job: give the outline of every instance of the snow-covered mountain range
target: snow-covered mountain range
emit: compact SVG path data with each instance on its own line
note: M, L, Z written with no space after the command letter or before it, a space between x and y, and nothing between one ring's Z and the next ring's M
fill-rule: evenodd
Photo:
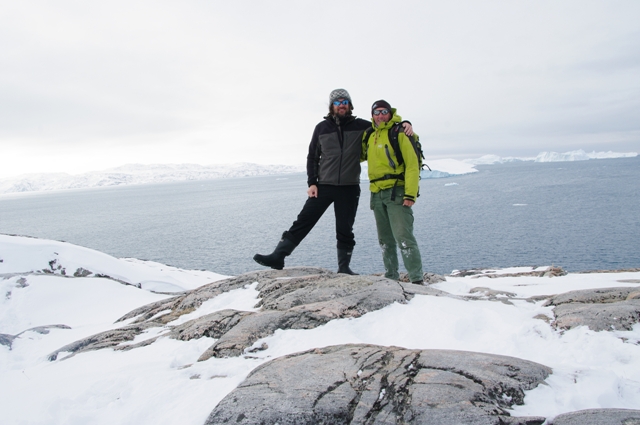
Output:
M224 165L172 164L128 164L120 167L74 175L59 173L27 174L15 177L0 179L0 194L89 188L124 185L132 185L226 178L275 175L304 172L306 166L266 165L247 163L237 163ZM553 162L636 157L638 153L595 152L587 153L581 150L562 153L552 152L542 152L535 157L502 157L494 155L486 155L476 159L457 160L453 159L428 160L427 163L432 171L423 171L422 178L443 178L476 172L475 165L486 165L520 161ZM363 164L362 178L367 179L366 163Z
M305 170L304 166L270 165L264 165L249 163L238 163L223 165L173 164L154 164L150 165L136 164L128 164L120 167L74 175L63 173L27 174L15 177L0 179L0 194L23 192L43 191L88 188L110 186L161 183L196 180L209 180L223 178L275 175L301 172Z

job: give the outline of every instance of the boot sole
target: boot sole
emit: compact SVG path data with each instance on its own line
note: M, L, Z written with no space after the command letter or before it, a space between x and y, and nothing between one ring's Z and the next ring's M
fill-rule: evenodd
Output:
M254 261L263 266L271 268L277 270L282 270L284 266L282 266L280 267L269 264L266 263L261 261L254 256L253 259Z

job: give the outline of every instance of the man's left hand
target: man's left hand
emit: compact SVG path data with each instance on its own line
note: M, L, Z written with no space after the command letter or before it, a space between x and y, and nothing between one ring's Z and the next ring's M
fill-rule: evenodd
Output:
M405 199L403 203L403 206L412 207L415 203L416 202L411 200Z
M404 132L407 136L410 136L414 134L413 132L412 125L408 122L403 122L403 126Z

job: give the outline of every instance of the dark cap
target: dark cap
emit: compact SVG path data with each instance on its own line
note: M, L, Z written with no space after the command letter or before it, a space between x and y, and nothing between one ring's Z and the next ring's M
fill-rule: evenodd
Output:
M373 110L380 108L384 108L388 109L391 114L391 105L387 102L384 100L379 100L375 102L374 102L371 108L372 114L373 116Z

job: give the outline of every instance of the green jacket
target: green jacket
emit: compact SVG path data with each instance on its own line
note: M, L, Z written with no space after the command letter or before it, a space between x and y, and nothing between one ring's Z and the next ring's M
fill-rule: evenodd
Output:
M418 159L414 149L409 139L403 132L399 133L398 140L404 163L399 166L395 152L391 146L388 134L389 129L394 125L402 122L402 118L396 113L396 109L392 108L392 117L390 121L376 128L372 118L372 124L374 131L367 140L363 140L362 161L367 160L368 164L368 174L370 182L370 191L376 193L382 190L391 188L395 185L404 186L405 191L404 199L416 201L418 192L420 173ZM396 175L404 173L404 180L395 178L373 181L387 175Z

